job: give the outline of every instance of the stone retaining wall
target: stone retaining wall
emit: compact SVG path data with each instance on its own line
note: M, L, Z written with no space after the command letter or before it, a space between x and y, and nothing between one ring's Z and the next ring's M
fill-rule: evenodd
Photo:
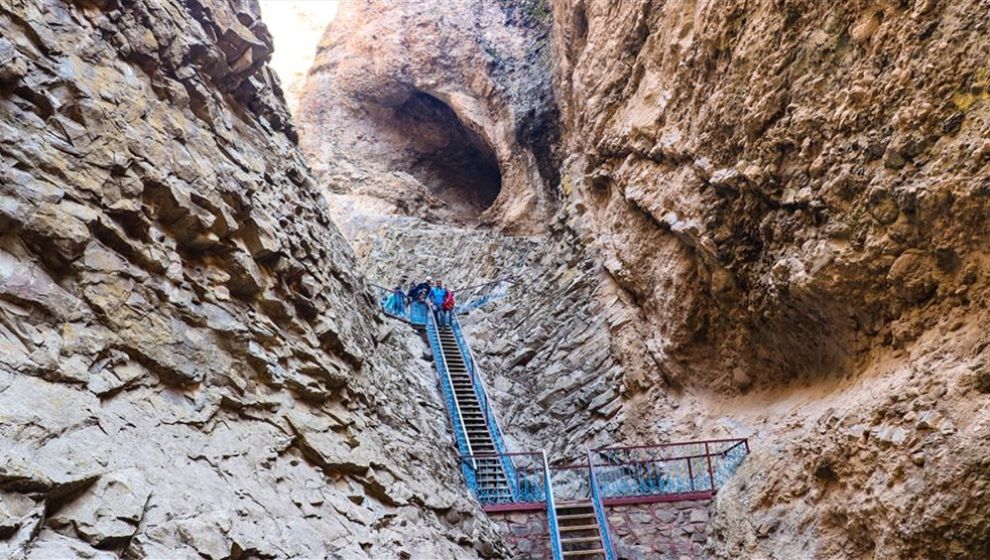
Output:
M703 560L709 557L705 554L706 529L711 501L683 501L671 503L640 504L608 507L608 516L616 552L620 560ZM503 529L505 542L519 560L551 559L546 512L540 511L490 514L491 518Z
M534 511L490 514L491 519L497 523L503 530L505 543L515 555L516 560L542 560L552 558L550 547L548 526L546 513L543 509Z
M617 554L621 559L636 560L644 559L657 560L707 559L704 548L707 537L706 529L711 501L687 501L668 503L640 504L608 507L608 517Z

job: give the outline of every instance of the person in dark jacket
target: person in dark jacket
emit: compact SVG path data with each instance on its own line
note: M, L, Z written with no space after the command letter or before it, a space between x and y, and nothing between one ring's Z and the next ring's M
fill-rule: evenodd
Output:
M428 278L423 283L418 284L410 290L409 297L412 302L424 302L427 300L432 287L432 280Z

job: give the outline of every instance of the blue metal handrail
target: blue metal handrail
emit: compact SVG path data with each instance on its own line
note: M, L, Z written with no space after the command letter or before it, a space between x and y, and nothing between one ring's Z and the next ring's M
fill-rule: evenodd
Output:
M488 303L505 297L508 292L508 287L515 283L515 277L510 275L487 283L452 290L460 296L477 292L484 292L481 296L463 303L456 305L453 314L465 314ZM375 290L379 305L386 314L392 317L399 318L410 321L419 326L425 325L425 315L420 316L418 321L413 319L412 306L419 302L410 302L406 305L403 313L397 313L386 305L389 298L395 290L371 282L370 286Z
M547 461L545 451L541 450L540 453L542 457L544 481L545 500L547 507L548 524L551 542L551 547L554 560L563 560L563 553L557 516L550 471Z
M454 314L465 314L471 311L479 308L492 301L503 298L507 295L509 286L515 283L515 278L511 275L488 283L461 289L454 291L458 294L470 293L481 290L485 290L484 295L457 305Z
M591 499L598 525L606 560L615 560L616 557L612 542L610 530L595 472L593 465L592 453L588 451L588 462L589 480Z
M517 475L515 465L504 441L503 433L496 414L490 403L487 388L483 378L477 368L477 363L472 350L468 343L458 320L454 315L451 321L451 327L472 381L473 387L497 452L502 455L503 466L505 473L513 488L517 487L516 480Z
M434 357L434 361L445 402L451 422L451 426L460 456L472 457L473 452L467 435L467 431L460 413L460 408L443 352L439 337L438 327L432 313L427 313L426 323L427 327L427 337ZM477 488L477 484L473 470L462 468L470 486L473 490Z
M591 451L592 463L604 500L641 496L690 496L707 497L717 492L739 467L749 452L748 440L735 438L641 446L606 448Z

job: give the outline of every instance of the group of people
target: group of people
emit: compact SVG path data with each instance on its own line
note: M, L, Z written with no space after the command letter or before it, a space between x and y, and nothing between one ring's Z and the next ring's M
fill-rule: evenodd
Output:
M406 307L417 302L425 304L434 312L438 323L442 326L450 326L452 314L456 305L453 290L446 288L441 280L437 279L435 283L430 277L419 283L414 282L410 284L407 292L403 291L401 282L397 285L389 296L385 303L386 310L394 315L406 316Z

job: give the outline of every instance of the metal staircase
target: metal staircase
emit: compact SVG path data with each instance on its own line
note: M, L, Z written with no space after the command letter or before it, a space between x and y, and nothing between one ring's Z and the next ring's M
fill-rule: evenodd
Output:
M584 560L603 560L607 558L603 542L603 535L598 523L593 504L589 502L561 502L556 505L556 510L563 558L578 558Z
M479 392L475 384L476 377L471 374L468 363L460 348L453 328L448 326L438 327L436 332L440 351L446 368L464 427L471 452L471 461L478 493L496 501L511 501L513 496L502 460L497 454L504 452L498 448L489 427L493 423L488 406L483 406L478 396Z
M748 441L740 438L599 449L588 451L586 464L549 466L544 451L510 453L503 439L501 427L488 399L488 392L455 312L450 324L441 326L426 303L412 302L406 314L394 315L383 305L385 312L408 323L425 334L431 348L442 394L467 484L485 510L491 512L546 511L553 560L617 560L605 507L626 504L711 498L729 479L749 453ZM477 286L477 299L457 307L457 313L467 312L506 294L501 284L509 279ZM383 304L388 292L383 290L380 300Z

